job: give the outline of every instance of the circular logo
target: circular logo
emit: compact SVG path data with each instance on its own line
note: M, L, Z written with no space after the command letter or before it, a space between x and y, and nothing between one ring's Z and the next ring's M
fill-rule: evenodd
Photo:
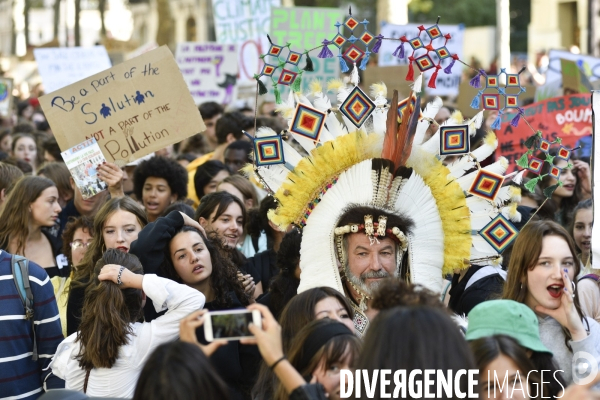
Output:
M573 355L573 361L572 374L574 383L580 385L584 385L589 383L593 381L596 377L598 373L598 362L591 354L586 352L581 351L577 352Z

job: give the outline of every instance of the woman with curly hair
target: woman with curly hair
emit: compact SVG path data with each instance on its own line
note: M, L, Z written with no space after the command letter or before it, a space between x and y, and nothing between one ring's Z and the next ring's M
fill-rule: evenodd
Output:
M154 157L140 163L135 170L133 179L135 197L140 199L146 210L149 222L156 220L170 204L178 200L182 201L186 199L188 179L187 171L179 164L174 160L163 157Z
M215 237L207 238L202 227L182 212L173 211L166 217L161 217L141 231L138 240L132 245L132 252L140 255L140 259L148 271L158 270L160 275L198 290L206 296L205 309L212 311L241 308L250 304L250 299L237 275L237 268L224 256L221 240ZM243 393L250 390L260 357L255 347L243 346L236 341L219 348L210 358L219 374L232 390L232 398L244 398ZM204 335L204 331L201 327L196 332L200 343L207 344Z

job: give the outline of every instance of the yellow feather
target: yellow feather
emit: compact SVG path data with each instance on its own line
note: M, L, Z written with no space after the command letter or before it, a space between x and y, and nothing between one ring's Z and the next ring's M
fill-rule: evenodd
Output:
M340 79L330 79L327 83L327 90L330 91L337 90L341 88L344 84L342 80Z
M462 123L464 120L462 113L458 110L457 110L452 113L451 118L460 123Z
M287 119L292 117L295 111L295 109L291 107L286 103L285 102L276 106L275 111L280 114L283 118Z
M313 79L309 84L309 93L313 95L316 93L321 92L322 92L322 85L320 80L318 79Z
M484 139L485 144L491 147L494 147L496 143L497 139L496 135L495 134L492 130L488 130L488 131Z
M464 260L469 260L472 240L471 233L470 211L466 203L466 198L460 186L449 174L449 170L435 157L423 151L414 152L408 162L408 166L412 167L416 173L420 175L429 187L436 201L444 232L444 256L443 275L450 273L456 269L462 270L470 267Z
M291 223L300 224L308 210L311 202L320 194L324 187L347 169L356 164L367 159L378 157L380 153L380 146L381 136L374 134L366 134L362 131L357 131L341 136L314 149L308 157L303 158L287 176L285 181L275 195L279 202L279 206L276 211L269 213L269 219L284 230Z
M371 85L371 94L372 98L375 98L379 96L386 97L387 97L387 86L382 82L378 83L375 83Z

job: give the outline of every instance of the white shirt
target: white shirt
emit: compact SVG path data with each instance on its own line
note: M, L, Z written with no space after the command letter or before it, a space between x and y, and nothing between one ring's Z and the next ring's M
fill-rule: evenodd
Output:
M133 397L139 375L145 363L156 347L179 337L179 326L180 320L192 312L203 308L205 301L204 295L197 290L153 274L144 275L142 284L144 292L153 302L157 312L168 309L167 313L148 323L132 323L133 334L129 338L129 343L119 348L119 356L112 368L99 368L91 370L86 394L91 397L110 397L129 398ZM85 370L80 368L76 357L79 352L81 343L75 341L77 333L74 333L61 342L50 365L54 374L65 381L65 389L83 391L85 376Z

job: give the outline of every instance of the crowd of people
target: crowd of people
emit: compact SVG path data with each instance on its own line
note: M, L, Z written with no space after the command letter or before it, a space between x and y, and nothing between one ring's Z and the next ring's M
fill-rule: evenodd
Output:
M1 121L0 144L0 399L67 398L71 390L96 398L171 399L340 399L343 371L418 370L454 371L479 370L478 396L493 399L507 376L513 390L510 398L600 399L592 387L600 382L600 376L582 385L582 376L597 374L600 363L600 272L591 268L592 190L589 160L573 160L571 170L562 164L561 184L548 201L544 201L543 190L559 182L547 175L534 193L523 192L518 209L522 216L519 235L499 265L474 265L445 276L442 294L409 282L399 270L405 266L383 238L374 242L368 234L352 231L340 243L348 257L341 266L344 292L325 286L299 291L301 276L300 260L310 249L301 248L303 230L291 225L284 229L268 217L279 205L260 182L244 173L244 167L253 161L253 146L242 132L254 132L253 110L226 111L216 102L198 106L207 130L122 168L109 162L97 166L98 177L108 189L88 198L81 193L60 156L60 150L36 98L18 102L15 117ZM203 325L207 312L245 308L261 312L262 324L248 326L254 337L232 341L206 341ZM267 102L259 108L257 126L267 126L279 133L286 125ZM381 214L378 222L409 230L418 222ZM350 226L357 217L350 213L341 218L338 227ZM486 132L486 123L472 138L474 149ZM450 107L440 108L438 125L452 114ZM382 380L374 382L376 399L383 391ZM467 391L467 376L456 384ZM303 149L290 139L288 143L302 153ZM591 356L584 364L581 353ZM367 398L367 389L357 396Z

